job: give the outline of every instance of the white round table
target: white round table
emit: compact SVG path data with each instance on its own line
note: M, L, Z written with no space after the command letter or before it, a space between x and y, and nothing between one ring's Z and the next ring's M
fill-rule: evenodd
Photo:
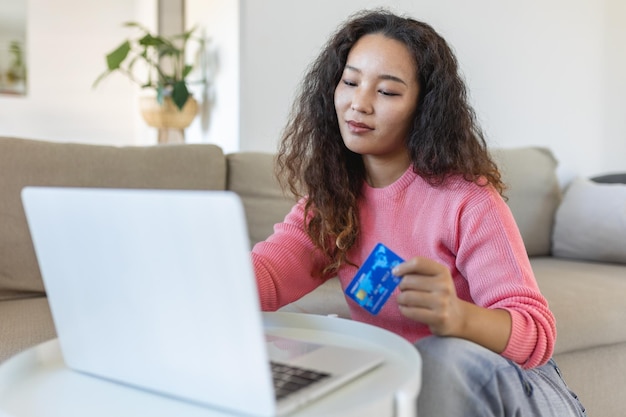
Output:
M219 411L72 371L65 366L57 340L54 339L31 348L14 356L0 365L0 416L25 417L45 416L50 417L148 416L155 417L214 417L233 416ZM376 327L344 319L330 317L292 313L264 313L263 317L267 333L318 342L330 343L342 346L356 346L381 352L386 359L383 365L296 412L292 416L307 417L353 417L376 416L417 417L416 400L421 384L421 358L415 347L397 335Z

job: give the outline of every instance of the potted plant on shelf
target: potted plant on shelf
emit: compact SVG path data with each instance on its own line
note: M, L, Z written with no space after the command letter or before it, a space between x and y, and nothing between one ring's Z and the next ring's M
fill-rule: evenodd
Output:
M168 142L166 129L176 129L182 131L191 123L198 113L198 104L190 92L189 88L190 84L208 84L204 71L201 79L190 80L189 76L195 66L187 63L185 52L189 43L193 41L200 52L204 51L207 40L203 37L194 36L195 28L181 34L167 37L154 34L137 22L127 22L124 26L138 29L140 34L136 37L127 39L114 50L106 55L107 70L98 77L94 83L94 88L105 78L115 72L121 73L144 89L154 90L155 95L140 98L141 113L147 124L159 129L159 142Z

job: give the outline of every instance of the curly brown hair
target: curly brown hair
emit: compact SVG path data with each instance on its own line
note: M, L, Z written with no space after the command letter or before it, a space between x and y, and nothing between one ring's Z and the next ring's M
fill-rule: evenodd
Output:
M328 256L329 263L318 273L327 276L347 262L347 253L357 241L360 231L357 206L366 174L362 157L345 147L340 132L334 102L334 92L340 80L351 48L364 35L377 33L401 42L406 46L415 59L420 92L411 130L406 143L414 171L434 186L443 186L450 175L461 175L467 180L483 185L492 184L501 195L504 189L500 174L488 151L484 136L476 120L475 112L468 102L466 87L459 73L457 60L446 41L428 24L381 9L360 12L352 16L335 32L305 75L281 140L277 156L276 172L281 184L299 198L305 197L305 227L314 244Z

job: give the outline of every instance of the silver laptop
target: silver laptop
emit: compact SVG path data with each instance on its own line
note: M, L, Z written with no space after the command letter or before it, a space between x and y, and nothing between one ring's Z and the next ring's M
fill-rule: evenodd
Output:
M383 357L373 352L353 350L265 336L256 285L249 255L250 249L243 208L236 194L225 191L182 191L28 187L21 192L24 206L64 359L68 367L74 370L219 409L261 416L284 415L380 365ZM272 370L284 369L284 365L295 366L298 377L289 377L275 388ZM295 383L310 385L288 394Z

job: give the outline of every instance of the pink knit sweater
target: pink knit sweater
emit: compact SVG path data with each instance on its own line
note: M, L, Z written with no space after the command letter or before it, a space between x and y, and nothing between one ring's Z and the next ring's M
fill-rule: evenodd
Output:
M499 308L509 310L512 318L512 332L506 348L502 355L527 368L542 365L551 357L556 336L555 320L538 288L518 229L507 205L492 187L482 187L459 178L452 180L446 186L432 187L410 169L396 182L385 188L372 188L365 184L364 195L360 208L361 233L359 244L347 254L353 262L360 265L379 241L405 259L421 255L448 266L455 284L458 297L487 308ZM263 310L274 310L299 298L321 284L321 279L312 276L311 271L325 259L311 242L303 228L303 207L301 203L295 206L282 223L276 225L273 234L265 241L254 246L252 255ZM402 317L395 300L397 289L377 316L372 315L348 299L353 319L379 326L396 333L413 342L431 334L427 325ZM344 290L358 269L346 264L337 273Z

